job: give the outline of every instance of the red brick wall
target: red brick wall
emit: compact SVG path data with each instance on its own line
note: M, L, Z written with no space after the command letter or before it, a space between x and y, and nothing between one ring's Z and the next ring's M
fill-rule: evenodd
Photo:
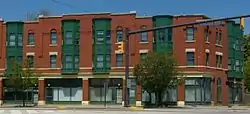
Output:
M6 59L5 55L6 57L5 50L5 41L6 43L5 38L5 26L1 20L0 22L0 73L4 73L5 65L5 57Z

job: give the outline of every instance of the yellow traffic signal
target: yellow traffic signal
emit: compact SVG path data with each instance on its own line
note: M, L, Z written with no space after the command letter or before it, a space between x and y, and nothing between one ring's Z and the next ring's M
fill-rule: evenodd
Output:
M122 43L118 44L118 50L119 52L124 53L124 42L120 42Z
M244 18L242 18L244 17L240 18L240 23L241 29L244 29Z

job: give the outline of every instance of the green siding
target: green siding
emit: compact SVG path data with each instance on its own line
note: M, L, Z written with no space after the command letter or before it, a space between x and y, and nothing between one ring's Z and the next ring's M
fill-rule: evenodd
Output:
M80 21L78 20L63 20L62 23L63 38L62 53L62 74L77 74L79 71L79 62L76 62L76 61L75 57L80 55L79 52L80 28ZM68 44L66 38L67 40L67 35L69 32L73 34L71 35L72 39L72 43L70 44ZM66 56L71 56L72 58L72 62L66 62ZM72 67L70 68L66 66L70 65L71 63ZM79 58L78 59L79 61Z
M110 69L111 50L111 36L110 32L111 26L111 19L93 19L93 23L92 21L93 27L93 42L94 40L92 47L93 51L92 49L93 55L92 54L93 61L93 70L94 74L97 73L109 73ZM102 67L100 66L101 64L102 66Z
M155 40L154 41L156 42L153 42L153 51L156 52L172 52L173 48L172 41L172 28L168 28L170 29L160 30L154 31L154 36ZM161 15L163 16L154 16L153 19L153 27L158 27L163 26L172 25L173 21L173 17L171 16L165 15ZM161 43L160 36L160 32L165 32L165 34L163 34L165 38L166 39L162 42Z
M6 43L7 41L6 50L7 70L8 71L10 62L10 58L11 56L14 60L18 60L21 64L22 63L23 49L23 32L24 28L23 30L24 25L23 24L25 23L21 22L7 22L6 25ZM15 37L15 42L14 40L15 44L14 45L10 45L10 40L11 42L10 37L12 37L10 36ZM21 36L21 40L22 41L18 40ZM18 44L21 43L21 45Z
M241 51L241 47L243 42L243 31L241 29L239 24L235 24L235 22L231 21L227 23L228 35L228 70L228 77L231 78L243 78L243 70L242 72L243 66L243 58L244 60L242 49ZM239 61L239 65L237 69L236 63L236 59L237 60Z

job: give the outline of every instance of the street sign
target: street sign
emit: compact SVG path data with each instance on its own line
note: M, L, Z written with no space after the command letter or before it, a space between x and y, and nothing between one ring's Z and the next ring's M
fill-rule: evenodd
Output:
M196 25L203 26L221 26L226 24L225 21L219 21L211 22L207 22L204 21L209 21L213 19L205 19L203 20L196 20L196 22L206 22L205 23L198 24Z

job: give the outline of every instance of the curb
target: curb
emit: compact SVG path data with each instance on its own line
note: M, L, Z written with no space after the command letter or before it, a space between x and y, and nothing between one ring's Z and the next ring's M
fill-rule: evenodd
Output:
M128 107L128 110L135 111L141 111L145 109L141 107L140 107Z

